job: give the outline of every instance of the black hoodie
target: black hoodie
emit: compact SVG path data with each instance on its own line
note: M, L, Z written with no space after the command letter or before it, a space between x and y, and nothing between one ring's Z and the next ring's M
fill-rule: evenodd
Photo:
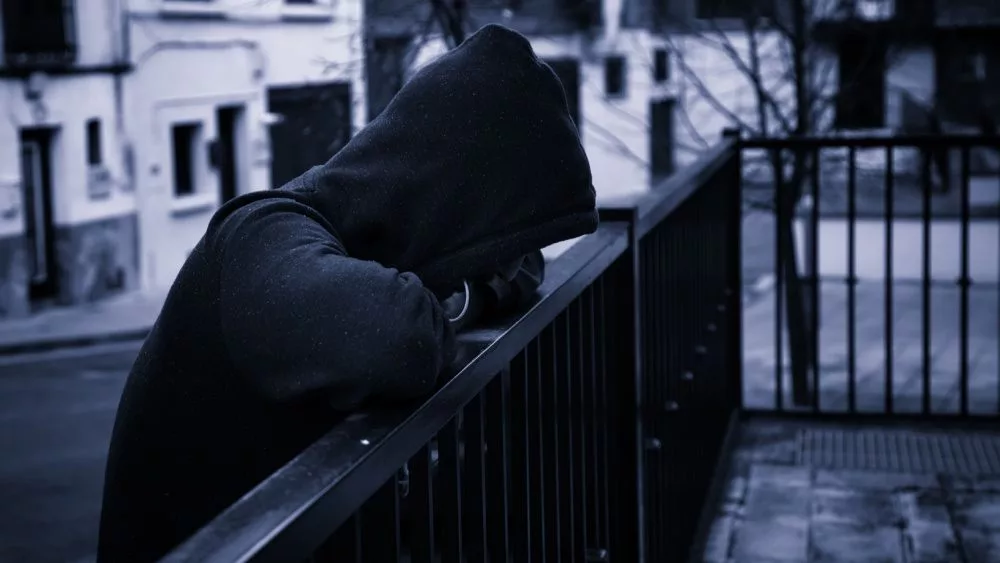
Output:
M466 279L490 275L518 257L555 242L594 231L598 222L590 169L557 77L535 54L524 36L491 24L417 73L382 113L324 165L312 169L280 189L243 195L222 206L175 280L162 311L129 376L117 414L107 466L98 555L99 563L143 563L158 559L287 462L349 412L366 404L411 400L430 393L455 355L454 337L437 300Z

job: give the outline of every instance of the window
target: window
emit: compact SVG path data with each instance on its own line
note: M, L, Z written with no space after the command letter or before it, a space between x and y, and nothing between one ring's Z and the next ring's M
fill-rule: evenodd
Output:
M201 125L196 123L175 124L171 129L172 149L172 164L174 191L174 196L181 197L196 193L199 150L201 131Z
M86 152L87 164L91 166L97 166L102 164L102 150L101 127L101 121L97 118L92 118L87 121L85 126L86 142Z
M669 80L669 60L668 51L664 48L658 48L654 50L653 57L653 78L655 83L662 83Z
M620 55L607 55L604 60L605 93L607 97L623 97L625 94L626 80L626 61L624 56Z
M770 12L774 0L695 0L695 18L700 19L736 19L743 20L755 16L765 16Z
M839 75L839 90L836 103L835 127L846 129L884 128L886 107L885 103L886 89L885 67L886 45L880 41L869 38L845 37L838 51Z
M43 66L68 64L75 58L76 48L74 6L75 2L64 0L3 0L0 4L0 19L2 23L4 64L20 66Z

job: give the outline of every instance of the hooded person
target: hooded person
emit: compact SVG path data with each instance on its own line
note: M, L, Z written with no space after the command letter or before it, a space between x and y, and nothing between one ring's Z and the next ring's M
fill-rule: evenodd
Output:
M179 273L129 375L117 413L106 470L98 553L99 563L144 563L161 558L353 411L366 405L409 401L431 394L456 353L455 333L439 303L470 279L486 279L546 245L595 231L598 222L590 168L557 75L536 57L526 38L499 25L489 25L415 74L382 113L329 160L278 189L245 194L221 206Z

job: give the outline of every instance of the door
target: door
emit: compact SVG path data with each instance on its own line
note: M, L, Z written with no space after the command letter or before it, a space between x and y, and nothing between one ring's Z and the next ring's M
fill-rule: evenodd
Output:
M836 107L836 127L844 129L866 129L885 127L886 100L886 58L887 46L882 39L871 34L849 34L842 39L838 51L839 88Z
M323 164L341 149L351 137L351 90L348 82L334 82L293 87L270 88L268 92L268 111L281 117L270 129L272 157L272 187L277 188L314 166Z
M20 141L21 145L21 165L26 239L29 269L29 299L35 303L55 298L58 293L58 270L56 260L55 231L53 216L52 195L51 151L53 131L45 129L22 130Z
M240 160L240 151L238 147L242 136L240 129L242 128L244 110L243 106L226 106L217 109L216 116L218 136L215 151L216 165L219 179L220 199L220 206L240 194L239 169L243 164Z

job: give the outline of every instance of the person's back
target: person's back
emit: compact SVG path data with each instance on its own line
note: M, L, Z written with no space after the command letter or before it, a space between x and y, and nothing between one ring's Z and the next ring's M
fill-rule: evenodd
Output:
M454 354L454 334L438 300L469 279L493 274L515 259L550 244L593 231L598 223L589 167L556 75L537 60L524 37L497 26L489 26L415 75L382 114L327 163L314 168L280 189L243 195L222 206L178 275L159 318L140 353L123 392L109 454L98 551L98 563L143 563L161 558L352 411L369 404L411 400L431 393Z

